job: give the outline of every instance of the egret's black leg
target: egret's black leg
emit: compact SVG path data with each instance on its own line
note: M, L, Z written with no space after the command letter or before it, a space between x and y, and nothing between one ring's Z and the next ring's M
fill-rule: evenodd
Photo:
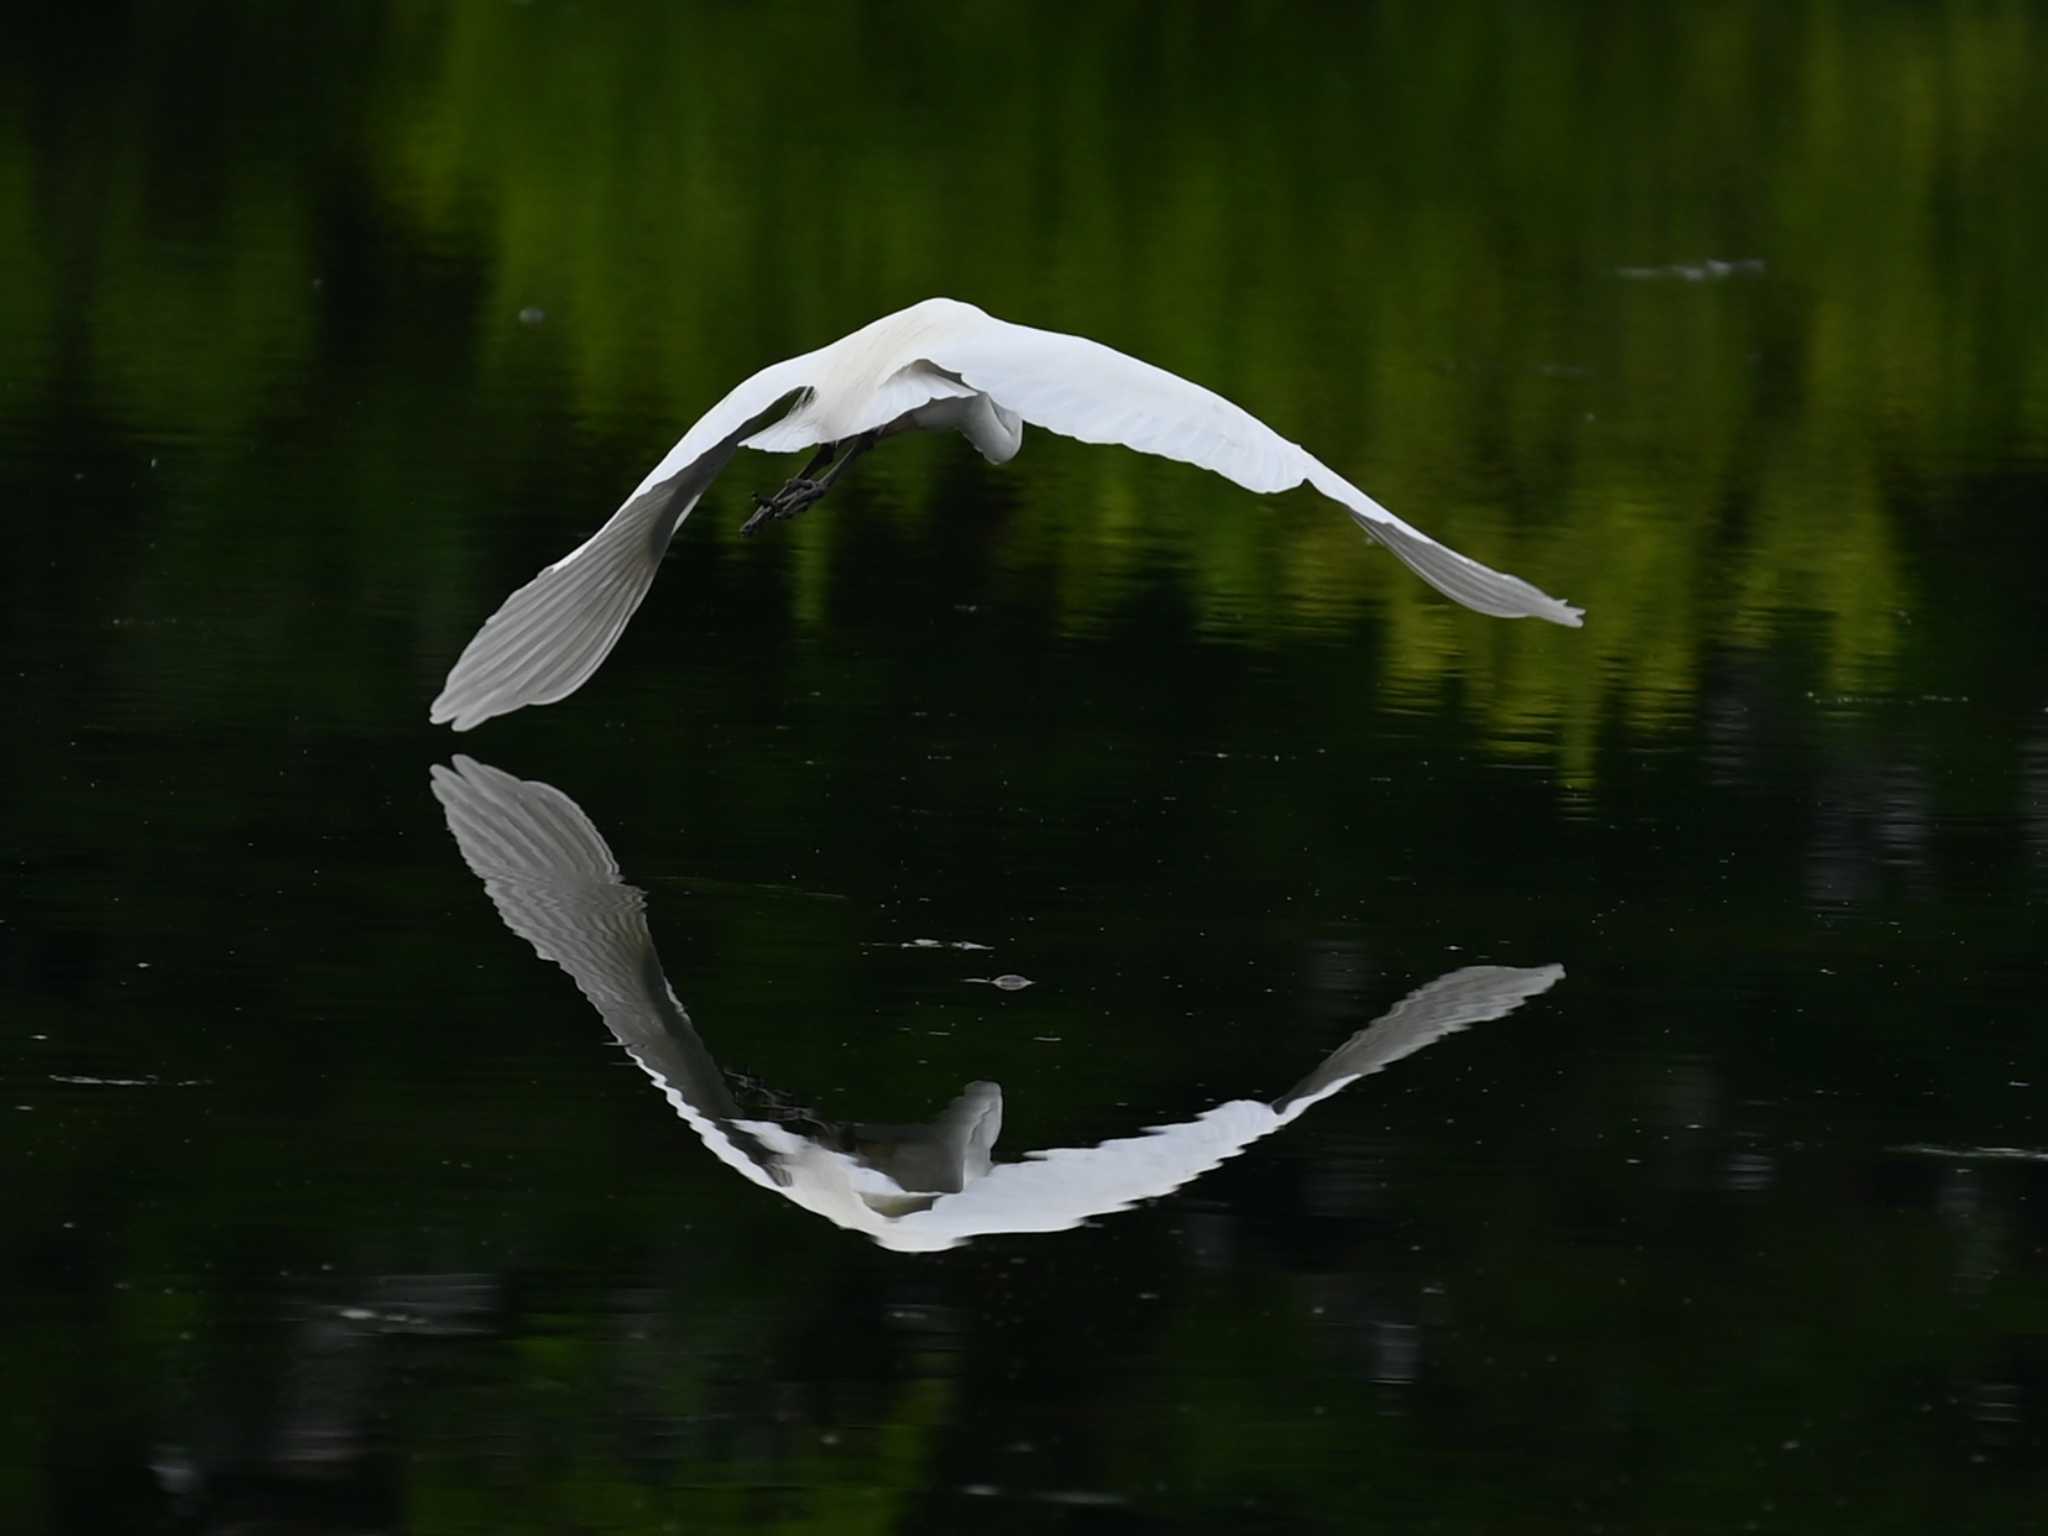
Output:
M795 516L823 497L852 461L874 444L880 433L869 432L852 439L826 445L807 463L802 471L770 496L755 495L756 510L742 527L742 534L751 534L765 521L786 519ZM835 452L840 454L837 460L819 472Z
M838 443L827 443L816 452L794 479L799 480L813 480L832 460L839 447Z
M756 510L742 527L742 535L752 535L764 521L779 515L778 508L802 488L807 488L817 484L815 478L831 459L838 447L837 443L827 443L816 452L799 473L772 495L754 494Z
M850 465L858 457L874 446L881 434L873 431L862 434L845 444L845 451L815 483L818 496L822 496Z

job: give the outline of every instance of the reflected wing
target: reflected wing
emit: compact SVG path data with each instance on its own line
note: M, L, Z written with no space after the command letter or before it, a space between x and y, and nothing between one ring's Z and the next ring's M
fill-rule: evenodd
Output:
M1032 424L1087 443L1113 443L1209 469L1254 492L1272 493L1306 483L1349 510L1360 526L1435 588L1466 606L1497 617L1535 617L1576 628L1582 611L1553 598L1526 582L1472 561L1415 529L1306 452L1221 396L1163 370L1084 338L1011 324L963 305L957 318L922 348L929 359Z
M1503 1017L1528 999L1549 989L1565 975L1561 964L1534 968L1473 966L1448 974L1412 993L1374 1023L1350 1038L1314 1071L1274 1103L1285 1121L1360 1077L1374 1073L1448 1035L1473 1024Z
M507 927L568 973L617 1038L716 1154L757 1182L774 1182L760 1165L763 1154L756 1140L732 1124L737 1112L723 1077L668 983L647 927L642 892L622 880L608 845L574 801L549 785L522 780L459 754L452 769L434 766L431 783L465 860L480 878Z
M465 648L431 707L430 719L461 731L523 706L557 701L575 691L600 665L647 593L672 536L744 440L777 419L805 387L813 354L770 366L741 384L687 432L605 525L591 539L509 596Z
M1502 1017L1562 978L1562 966L1536 968L1468 967L1418 990L1343 1045L1303 1082L1271 1105L1248 1100L1226 1102L1196 1119L1081 1149L1058 1149L994 1167L986 1177L876 1235L887 1246L927 1246L992 1232L1054 1232L1171 1192L1298 1117L1312 1104L1470 1024Z

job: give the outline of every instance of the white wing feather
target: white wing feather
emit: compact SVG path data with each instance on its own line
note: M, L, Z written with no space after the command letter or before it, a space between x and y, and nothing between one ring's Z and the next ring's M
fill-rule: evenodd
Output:
M574 692L606 658L649 589L671 538L744 440L771 424L809 383L810 354L765 368L734 389L686 433L595 535L508 597L466 646L430 709L430 719L462 731L525 705L554 702Z
M1202 386L1086 338L1011 324L962 303L951 307L948 324L925 339L922 355L1035 426L1088 443L1113 443L1211 470L1256 493L1275 493L1306 483L1346 508L1362 528L1435 588L1468 607L1498 617L1536 617L1573 628L1581 624L1581 611L1512 576L1497 572L1448 548L1396 516L1307 452L1229 401Z

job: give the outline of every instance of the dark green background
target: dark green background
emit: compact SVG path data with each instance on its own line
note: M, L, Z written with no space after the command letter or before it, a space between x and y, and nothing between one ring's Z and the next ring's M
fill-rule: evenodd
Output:
M2048 865L2048 16L2027 3L1371 6L415 4L36 6L0 51L0 661L10 694L0 813L0 1505L23 1530L2026 1531L2048 1506L2048 1037L2040 1023ZM685 527L646 611L579 696L457 738L426 727L426 700L500 597L588 534L696 414L747 372L936 291L1125 348L1226 392L1435 535L1588 608L1583 632L1484 620L1441 601L1308 493L1258 499L1187 468L1037 435L1000 471L954 440L890 443L813 515L741 544L746 496L789 470L746 455ZM1464 963L1566 966L1555 991L1348 1092L1177 1196L1076 1232L891 1256L741 1182L697 1145L565 980L504 931L442 826L427 771L458 748L576 797L643 887L673 985L741 1085L831 1118L920 1119L976 1077L1003 1085L1006 1152L1085 1143L1287 1085L1406 990ZM918 936L993 944L992 955L898 948Z

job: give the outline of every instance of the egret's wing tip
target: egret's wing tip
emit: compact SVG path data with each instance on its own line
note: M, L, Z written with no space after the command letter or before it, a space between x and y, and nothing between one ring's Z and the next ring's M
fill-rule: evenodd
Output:
M481 707L475 703L467 704L450 699L449 693L445 692L430 705L429 724L448 726L454 732L467 732L503 711Z

